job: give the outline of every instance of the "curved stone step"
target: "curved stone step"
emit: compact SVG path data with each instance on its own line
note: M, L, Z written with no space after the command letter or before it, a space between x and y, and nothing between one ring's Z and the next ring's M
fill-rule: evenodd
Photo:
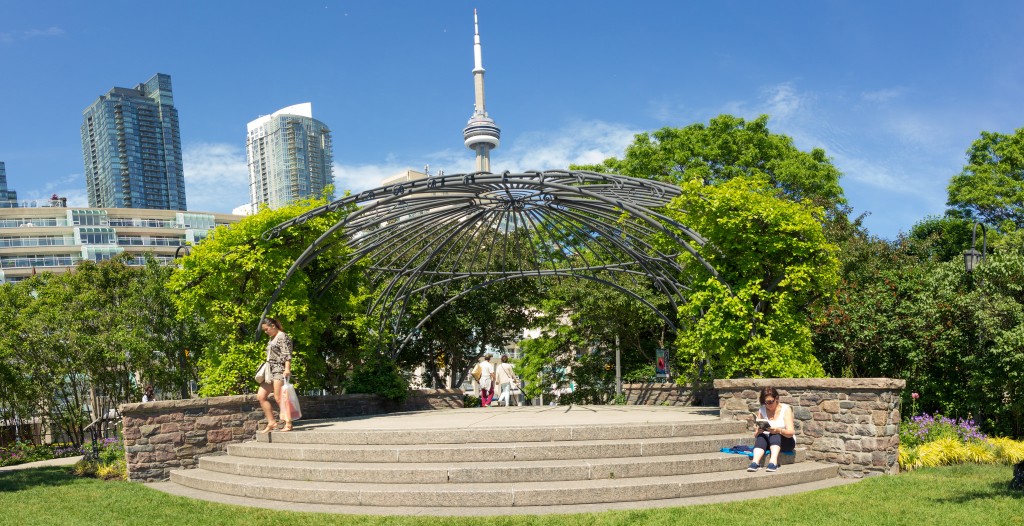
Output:
M426 484L375 484L289 480L242 476L199 469L171 471L171 481L192 488L235 496L296 502L370 506L415 506L472 507L484 502L491 506L536 506L655 500L739 492L761 489L767 484L779 486L798 484L835 477L839 471L836 465L802 462L785 467L774 473L749 473L744 470L671 476L603 479L551 482L517 482Z
M360 483L476 483L503 480L523 482L555 481L664 476L745 469L750 460L745 456L719 453L700 453L700 454L630 458L584 459L540 461L440 463L381 463L319 462L238 457L229 455L209 456L200 459L199 468L224 473L253 477ZM806 454L801 448L796 455L781 455L780 460L782 466L805 460Z
M274 501L202 491L168 481L145 484L150 488L172 495L224 504L283 511L360 515L450 516L489 516L533 514L537 515L597 513L615 510L628 510L724 503L774 497L830 488L858 482L864 479L834 477L798 484L777 486L772 484L766 484L759 489L735 493L728 493L649 501L539 506L521 506L513 507L481 506L477 503L468 507L355 506Z
M661 456L716 452L722 448L750 442L750 434L690 436L666 438L546 442L463 444L416 444L377 446L371 445L347 445L312 443L252 442L228 445L227 451L231 456L327 462L410 462L419 463L508 461L519 460L554 460Z
M715 420L664 423L616 424L577 426L529 426L513 428L488 426L485 422L468 428L444 429L344 430L344 424L310 421L298 421L293 432L274 432L257 435L257 441L279 443L304 443L348 445L408 445L429 443L440 444L463 444L500 443L512 440L518 442L553 442L663 438L748 433L749 424L738 421Z

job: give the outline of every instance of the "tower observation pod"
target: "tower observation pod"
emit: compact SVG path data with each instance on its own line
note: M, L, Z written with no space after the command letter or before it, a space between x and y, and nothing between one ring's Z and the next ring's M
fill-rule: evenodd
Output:
M484 101L484 69L482 65L482 53L477 14L474 8L474 67L473 71L475 92L475 109L463 133L466 147L476 152L476 172L490 172L490 151L500 145L500 130L494 121L487 114Z

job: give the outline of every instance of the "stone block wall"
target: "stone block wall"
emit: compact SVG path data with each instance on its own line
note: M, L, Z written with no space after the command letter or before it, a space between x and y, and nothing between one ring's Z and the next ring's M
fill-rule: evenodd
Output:
M894 474L898 472L898 457L901 392L906 381L884 378L820 379L739 379L714 381L714 386L718 393L721 418L750 421L752 435L754 414L759 408L758 395L763 386L773 386L779 393L781 402L793 406L797 446L807 448L809 460L827 462L839 465L840 475L847 477L861 477L882 474Z
M667 382L665 383L624 383L621 390L626 397L626 405L640 405L695 406L718 406L718 401L717 393L709 387L695 390L691 390L689 386L683 386Z
M261 424L265 424L264 416L255 395L239 395L218 397L125 404L119 408L123 418L123 434L129 480L150 482L168 479L170 470L196 467L199 457L210 453L226 451L227 445L254 439ZM396 403L375 395L360 394L299 397L304 420L332 418L400 412L462 407L462 391L455 389L411 391L405 403Z

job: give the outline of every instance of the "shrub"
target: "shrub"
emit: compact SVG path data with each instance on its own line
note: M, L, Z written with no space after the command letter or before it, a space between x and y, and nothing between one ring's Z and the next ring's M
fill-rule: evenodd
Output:
M108 464L99 465L95 472L95 477L105 480L127 480L126 467L126 462L122 459Z
M986 437L972 420L953 419L937 414L933 415L923 414L911 418L903 423L900 428L900 441L901 447L914 447L946 438L966 443L973 440L984 440Z
M72 471L75 476L93 477L95 476L99 468L99 463L93 460L85 460L83 459L74 464Z
M463 395L463 407L481 407L481 399L478 397L470 395Z
M100 448L99 459L100 463L105 465L112 464L119 461L124 461L125 453L123 444L119 438L109 438L104 440L99 444Z
M347 393L359 393L376 394L394 401L404 401L408 395L408 383L395 363L378 355L371 358L356 368L347 386Z
M989 442L993 447L998 461L1005 464L1012 465L1024 461L1024 441L1017 441L1007 438L989 438Z

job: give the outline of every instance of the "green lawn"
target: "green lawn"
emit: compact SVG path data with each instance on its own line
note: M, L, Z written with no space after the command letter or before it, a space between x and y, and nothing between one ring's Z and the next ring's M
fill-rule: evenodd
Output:
M92 525L137 524L149 526L222 525L305 525L338 524L357 526L430 526L453 525L478 526L484 521L490 526L520 525L593 526L634 524L675 526L682 525L780 524L837 525L1024 525L1024 493L1007 489L1013 468L1007 466L967 465L920 470L896 476L876 477L859 483L791 496L781 496L774 502L764 499L725 504L592 514L477 518L390 517L293 513L222 505L167 495L139 484L75 478L66 467L39 468L0 474L0 525Z

